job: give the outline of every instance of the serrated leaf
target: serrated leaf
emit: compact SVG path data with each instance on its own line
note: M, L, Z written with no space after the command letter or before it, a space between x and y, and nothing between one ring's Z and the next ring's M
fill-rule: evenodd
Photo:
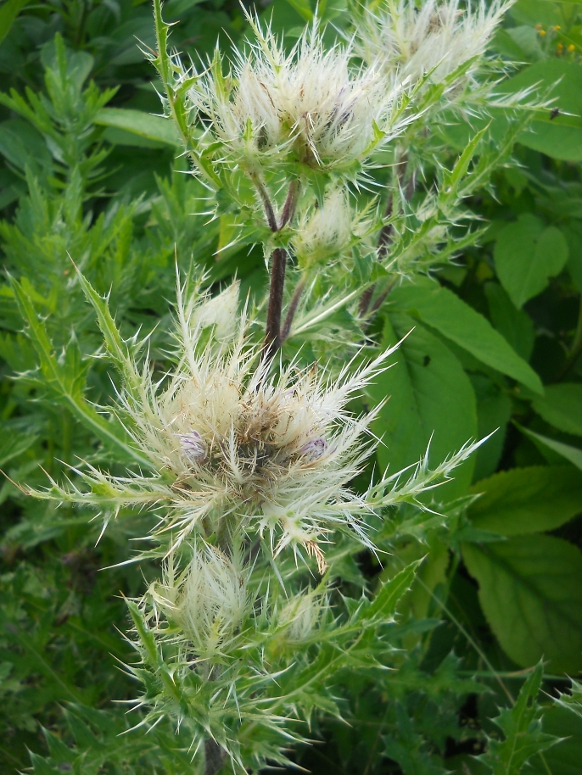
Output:
M370 619L387 621L392 617L395 612L398 602L411 586L417 572L418 568L422 561L420 560L411 563L390 580L382 583L375 596L369 606L365 608L358 618L358 621Z
M511 536L555 529L582 511L582 474L568 466L535 466L537 467L516 468L498 473L473 485L470 492L481 495L468 509L468 514L475 528L496 532L504 536Z
M478 759L487 765L495 775L519 775L526 764L531 758L554 745L559 739L542 731L542 710L537 702L543 674L543 663L540 661L521 689L514 707L501 710L500 715L492 720L503 732L505 740L501 741L488 737L488 751Z
M395 309L418 318L466 350L486 365L520 382L539 394L543 394L543 388L539 377L523 359L514 351L501 334L492 327L486 318L472 308L451 291L426 278L417 278L413 284L404 285L394 290L390 297Z
M536 398L532 401L532 407L545 421L564 432L577 435L582 435L582 384L576 383L560 383L546 387L544 397Z
M561 539L539 534L514 537L502 542L478 545L464 544L462 548L463 559L469 572L478 581L480 603L487 620L503 649L514 662L523 667L529 667L543 657L550 672L577 673L582 667L582 554L577 547Z

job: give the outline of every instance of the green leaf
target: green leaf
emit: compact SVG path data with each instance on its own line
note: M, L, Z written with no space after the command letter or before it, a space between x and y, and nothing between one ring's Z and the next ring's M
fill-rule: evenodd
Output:
M21 316L28 325L28 334L39 358L40 368L47 386L51 388L64 399L64 403L74 416L107 444L123 451L125 457L151 469L151 462L129 444L122 429L116 428L105 420L83 396L83 372L78 361L76 347L68 346L64 363L57 357L47 331L46 326L37 313L23 284L11 279L11 284Z
M534 322L524 310L517 309L502 286L493 282L487 282L483 287L487 299L490 317L494 326L504 337L511 346L524 360L528 361L532 353L535 339Z
M77 269L77 276L82 290L97 315L98 324L103 336L106 348L123 377L125 385L131 393L138 395L141 383L140 376L136 368L129 349L121 336L109 309L107 299L102 299L82 273Z
M28 0L7 0L0 9L0 43L4 40L17 16Z
M486 444L482 445L477 451L474 480L477 481L493 474L496 469L502 454L505 441L507 424L511 418L512 405L511 398L486 376L479 374L474 374L471 379L477 396L478 436L480 438L493 434Z
M541 686L543 674L543 663L540 661L521 689L514 707L502 709L499 716L492 720L503 732L505 740L501 741L491 737L488 738L488 748L485 754L479 757L479 760L489 766L494 775L519 775L526 764L532 757L556 744L560 739L542 732L542 709L536 702Z
M28 433L22 432L17 434L4 424L0 424L0 429L3 431L0 435L0 466L4 466L9 461L22 454L34 444L38 436L32 433Z
M582 554L578 548L564 540L544 535L536 534L513 537L505 541L478 545L464 544L462 548L463 559L469 572L478 581L480 603L487 620L503 649L514 662L523 667L529 667L542 658L547 661L547 670L557 673L577 673L582 667Z
M523 772L529 775L576 775L580 775L580 763L582 759L582 719L562 707L555 706L546 708L544 713L543 722L545 732L561 738L559 744L554 746L541 757L537 755L530 763L530 767Z
M310 23L312 22L314 16L309 0L286 0L289 4L302 18L305 22Z
M532 402L532 408L547 422L563 432L582 436L582 384L576 383L561 383L545 387L545 397L535 398Z
M492 531L504 536L511 536L555 529L568 521L582 510L582 475L576 470L568 466L538 466L523 468L516 468L501 472L479 482L471 488L471 493L483 493L469 508L468 513L474 526L479 529Z
M408 284L394 290L390 297L394 308L417 317L466 350L483 363L520 382L539 394L543 394L543 388L539 377L523 359L514 351L501 334L494 330L485 317L464 302L451 291L426 278L416 278L414 284Z
M534 64L501 84L499 92L514 93L524 89L535 87L538 94L543 97L547 94L556 99L550 107L537 113L532 122L530 130L522 132L519 136L519 142L528 147L546 154L553 158L574 161L582 160L582 68L580 64L549 57L543 61ZM557 107L562 114L552 119L552 112Z
M418 568L423 560L419 560L411 563L390 580L382 583L373 600L367 608L358 616L358 621L362 621L371 619L384 621L388 621L393 617L398 603L403 596L410 588L416 576Z
M429 444L431 464L439 464L454 450L459 448L477 433L476 405L474 393L470 382L457 359L441 341L421 326L417 326L401 345L389 361L393 366L379 376L369 390L370 395L378 402L390 397L372 426L374 433L382 440L377 453L380 467L394 473L417 462L424 455ZM414 322L405 315L390 314L386 319L382 347L393 346L414 327ZM451 498L465 494L470 481L474 462L472 458L456 471L455 480L445 485L436 492L436 497Z
M506 226L498 235L494 250L497 273L503 286L508 293L516 307L521 308L525 302L539 294L547 285L550 277L557 275L563 268L568 259L568 243L560 230L552 226L545 228L542 221L530 213L520 215L517 221Z
M559 706L575 714L580 718L582 718L582 684L572 679L570 695L562 692L556 700Z
M572 446L532 431L515 423L519 430L531 439L535 443L538 448L542 447L541 451L544 455L544 448L548 449L567 460L582 471L582 449ZM548 456L550 462L554 462L551 456Z
M94 123L98 125L117 128L146 139L174 147L182 148L183 144L174 122L170 119L136 110L112 108L102 108L95 117Z

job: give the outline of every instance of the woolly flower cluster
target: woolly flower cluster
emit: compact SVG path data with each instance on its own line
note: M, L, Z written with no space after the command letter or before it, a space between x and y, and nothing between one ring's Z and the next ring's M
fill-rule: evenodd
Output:
M117 477L88 465L76 471L89 489L80 489L71 482L64 488L53 481L49 491L25 491L41 498L95 505L105 516L105 523L125 508L151 508L160 515L156 536L169 535L169 558L180 545L200 541L222 546L255 539L274 559L289 546L297 556L313 555L322 574L327 566L320 543L339 530L374 548L366 530L370 517L379 510L402 502L418 504L418 495L441 484L479 446L469 444L431 471L426 458L408 471L392 473L358 495L348 487L375 446L365 432L382 405L360 418L347 411L345 405L385 368L384 362L397 348L392 348L359 369L352 360L332 379L318 374L317 367L301 368L293 363L270 376L268 360L260 358L260 346L253 344L246 315L237 312L238 287L236 283L211 301L196 291L186 303L178 287L175 367L159 380L148 363L142 370L118 340L111 350L125 378L119 407L141 460L148 460L151 473L136 472ZM183 615L183 628L196 618ZM221 564L218 555L212 558L214 568ZM195 578L207 577L199 567Z
M180 641L182 632L194 647L198 657L205 659L214 657L227 649L236 637L238 628L248 611L251 600L247 590L248 572L244 570L240 557L230 558L219 549L199 540L195 545L192 559L187 568L175 579L171 559L165 569L163 582L151 584L148 596L152 603L153 611L158 624L160 613L177 628L176 639ZM172 637L172 627L163 632Z
M441 83L463 65L467 65L466 78L475 69L504 13L512 4L513 0L493 0L492 4L480 0L476 8L469 3L461 5L459 0L427 0L419 8L408 0L384 0L377 12L366 11L356 35L356 51L365 61L378 63L386 77L392 82L404 80L413 86L428 74L431 83Z
M256 22L250 18L256 39L244 53L237 51L232 73L224 78L220 56L216 55L211 67L200 74L185 73L184 78L194 78L194 85L188 93L192 108L200 117L212 139L223 143L223 152L230 157L234 154L248 171L270 162L297 161L309 166L335 170L347 167L366 156L377 143L399 132L396 106L397 88L388 89L384 80L372 66L354 70L350 63L352 53L349 47L336 46L325 51L317 21L306 30L288 55L269 29L264 34Z
M211 301L195 293L187 303L178 289L176 367L159 381L147 365L142 371L128 355L123 364L125 388L121 395L121 409L141 455L149 459L153 473L115 477L88 466L78 472L90 486L91 492L67 491L57 486L46 496L94 504L111 515L126 507L153 507L160 515L158 534L169 532L172 551L187 538L250 536L266 541L271 554L276 557L288 545L299 555L314 555L322 573L326 566L320 541L336 529L345 530L370 545L362 523L371 510L364 497L353 493L347 487L374 446L361 438L376 412L359 419L345 410L345 404L379 372L390 350L359 370L350 362L332 382L319 375L315 366L304 369L292 364L269 376L269 365L260 359L260 348L249 339L249 321L237 313L238 287L236 283Z
M329 191L321 206L316 208L310 207L300 214L298 226L292 240L293 249L301 268L308 268L315 265L323 265L345 254L355 245L364 243L367 237L375 233L377 229L376 218L371 217L371 205L360 212L353 211L349 201L349 193L345 187L337 186ZM368 245L368 250L373 251L373 247Z

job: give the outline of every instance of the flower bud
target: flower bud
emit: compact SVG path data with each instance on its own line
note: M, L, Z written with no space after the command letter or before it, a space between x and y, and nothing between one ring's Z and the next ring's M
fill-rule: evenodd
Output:
M314 462L323 456L327 449L327 444L326 439L320 436L311 439L299 449L298 453L306 462Z
M231 338L237 328L238 316L237 317L240 282L233 282L230 286L216 296L205 301L196 311L193 317L194 326L201 328L215 326L214 335L218 341Z
M184 458L189 462L198 465L203 462L206 456L206 447L199 433L194 430L185 434L176 434L181 443L181 452Z
M249 602L246 583L246 574L228 557L218 549L205 544L202 551L197 551L191 563L189 572L184 582L176 605L177 613L176 618L199 655L204 658L211 657L227 649L248 609Z

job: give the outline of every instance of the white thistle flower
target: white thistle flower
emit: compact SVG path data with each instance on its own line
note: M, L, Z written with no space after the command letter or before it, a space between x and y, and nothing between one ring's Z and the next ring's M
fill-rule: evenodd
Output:
M257 172L257 165L280 161L297 161L312 167L335 169L347 168L367 155L378 142L387 140L399 132L396 101L399 91L397 85L387 91L385 82L373 67L354 69L350 64L352 53L349 46L324 49L317 20L307 28L288 55L269 29L262 33L256 20L249 18L257 39L243 52L237 50L232 72L226 78L222 72L222 62L217 54L210 69L194 76L195 84L188 92L191 106L205 124L210 137L223 143L223 153L237 158L249 172ZM184 73L184 79L192 77L192 73Z
M185 304L179 286L177 309L177 362L172 372L157 382L147 364L141 372L119 340L109 347L125 377L119 405L141 457L149 458L152 474L129 473L125 476L107 475L89 464L74 470L90 489L84 492L71 482L64 488L51 480L51 488L43 493L25 488L25 492L42 498L95 505L109 519L123 508L151 508L161 517L156 534L170 533L168 556L187 537L221 540L221 536L266 538L273 558L289 546L298 556L313 555L321 573L327 568L320 542L340 530L374 548L367 532L370 518L386 507L405 502L418 504L418 494L443 482L479 445L468 445L431 472L425 463L403 482L398 473L382 479L363 494L353 493L348 486L376 445L366 431L382 405L360 418L345 410L346 404L385 368L384 363L397 347L391 348L363 367L355 368L352 360L332 379L318 374L315 367L300 369L293 363L272 377L249 335L245 314L239 316L234 337L200 345L208 301L196 294ZM103 318L101 323L111 325L111 318Z
M294 252L301 266L306 267L325 262L342 253L352 244L352 231L354 227L355 215L350 206L348 193L346 189L341 187L336 187L327 194L322 206L315 208L311 207L300 216L298 225L292 241Z
M479 61L503 16L514 0L495 0L491 3L479 0L478 4L462 6L459 0L425 0L419 8L408 0L383 0L378 11L374 12L367 10L357 31L355 49L357 54L369 62L378 62L390 83L405 79L413 86L418 83L427 75L430 83L441 83L463 65L468 65L463 78L470 78L480 65Z
M236 635L237 630L251 607L251 599L247 589L248 569L244 571L238 555L232 559L215 547L198 540L194 546L193 557L185 571L175 578L171 560L165 567L163 583L151 584L147 597L151 600L152 608L157 624L156 629L174 640L187 641L200 659L209 659L228 649ZM167 631L159 629L159 615L160 611L172 625ZM176 637L176 625L179 633Z
M319 591L310 590L304 593L297 594L288 601L282 609L278 618L278 626L283 628L283 637L286 642L298 645L307 641L313 634L320 620L324 608L328 603Z

